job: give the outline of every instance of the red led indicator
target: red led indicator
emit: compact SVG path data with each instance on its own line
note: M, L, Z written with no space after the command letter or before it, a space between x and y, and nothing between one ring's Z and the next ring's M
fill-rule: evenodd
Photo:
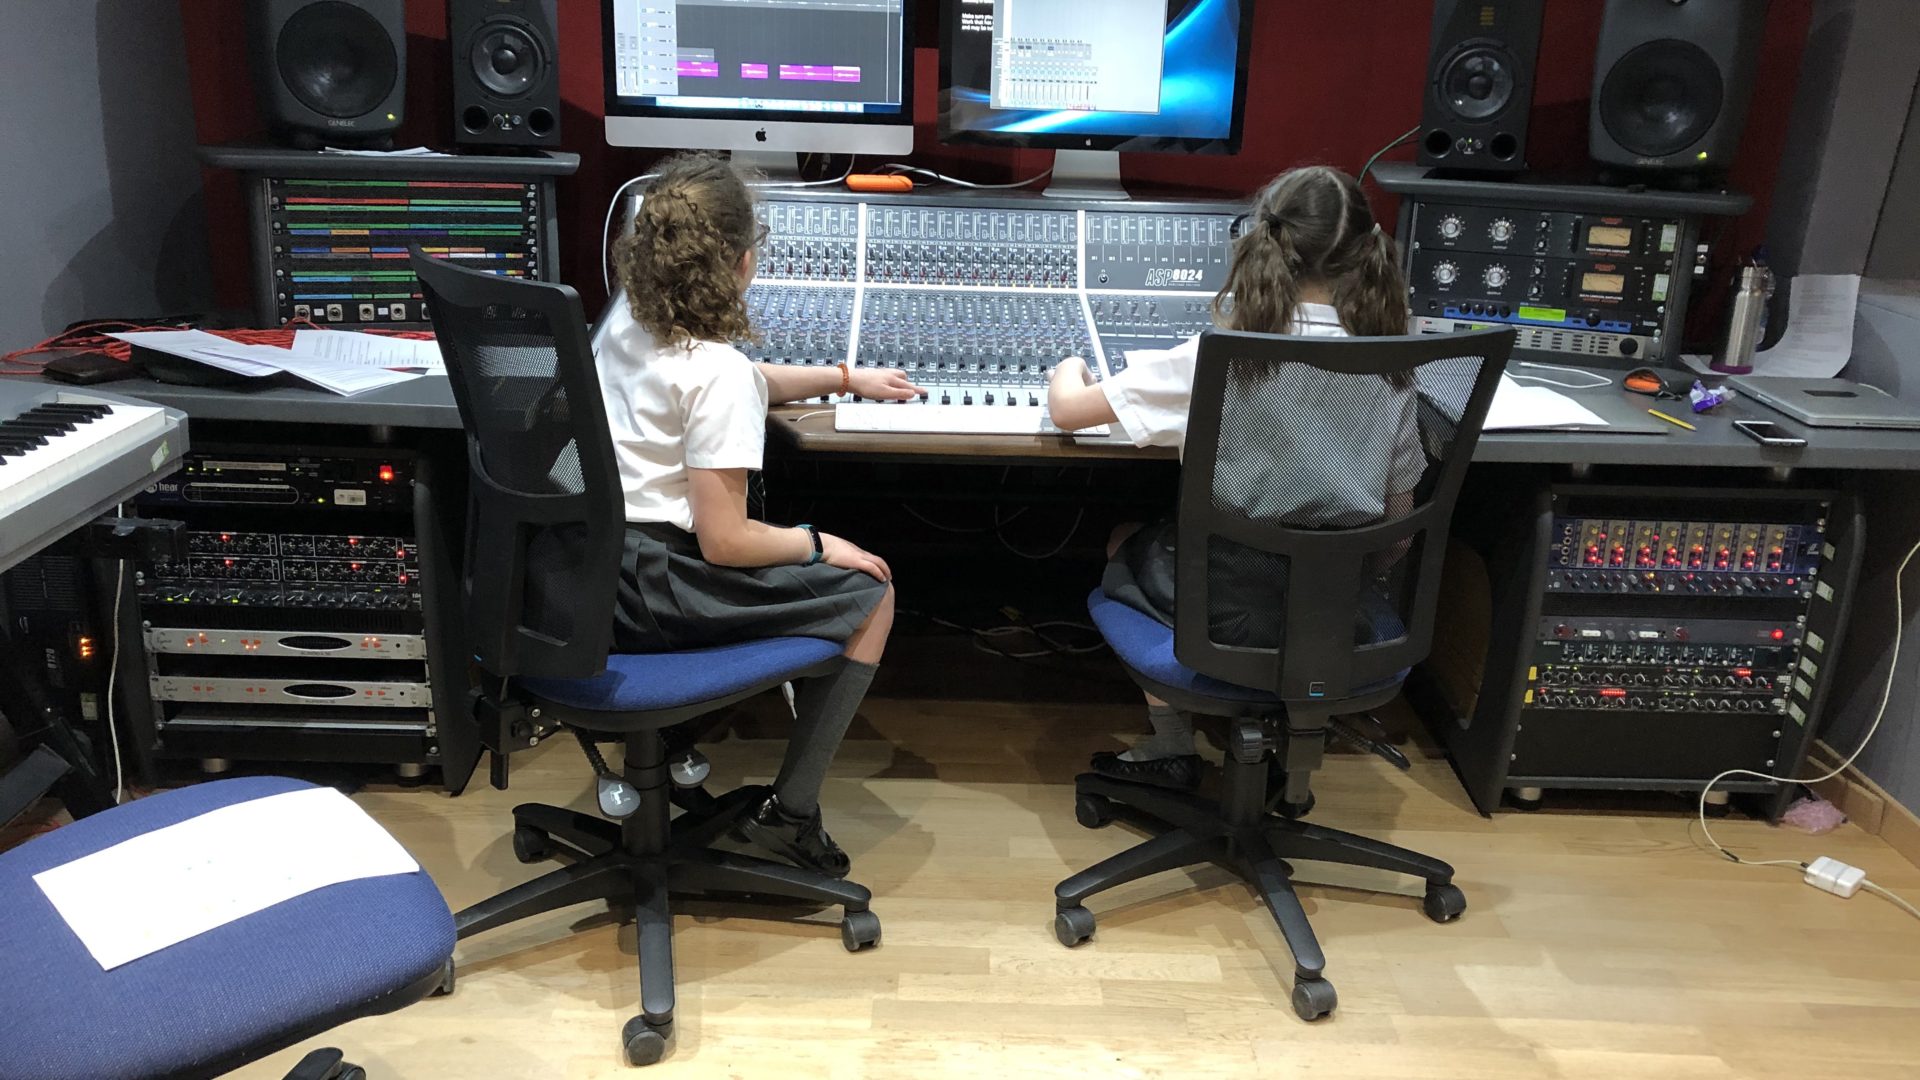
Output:
M348 537L348 544L351 546L357 546L359 543L359 538L355 537Z
M1752 669L1748 668L1737 668L1733 671L1737 677L1750 677L1752 674Z
M1770 633L1771 639L1775 641L1782 641L1785 637L1785 631L1779 628L1775 628Z
M1600 696L1608 698L1625 698L1627 695L1627 690L1618 688L1603 688L1600 692Z
M378 470L378 477L381 482L392 482L395 478L395 473L392 465L381 465Z

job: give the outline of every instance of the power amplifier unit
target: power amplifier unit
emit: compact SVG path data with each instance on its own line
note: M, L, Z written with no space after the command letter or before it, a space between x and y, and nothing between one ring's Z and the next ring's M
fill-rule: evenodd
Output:
M359 761L397 765L406 777L438 762L434 683L415 523L420 459L407 450L328 449L299 453L261 447L213 446L190 455L181 471L141 498L153 513L187 521L187 555L181 559L141 563L135 577L158 757L197 759L214 770L235 759Z
M1514 550L1490 552L1488 559L1494 613L1480 693L1469 717L1440 727L1476 805L1489 812L1505 795L1532 806L1551 788L1694 790L1726 768L1792 776L1810 745L1836 663L1862 542L1863 524L1855 500L1836 492L1565 486L1544 493ZM1742 777L1723 782L1716 790L1761 794L1773 816L1783 810L1792 786ZM1493 568L1517 564L1523 572L1503 575Z

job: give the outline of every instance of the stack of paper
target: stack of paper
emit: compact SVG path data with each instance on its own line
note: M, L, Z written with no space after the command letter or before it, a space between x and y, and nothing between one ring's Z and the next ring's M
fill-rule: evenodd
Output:
M399 338L358 332L325 330L297 330L290 350L294 353L348 366L390 368L416 368L432 371L444 371L443 356L436 341Z
M297 331L294 349L237 343L201 330L117 333L111 337L244 376L257 377L284 373L344 397L418 378L420 373L393 369L397 367L438 367L440 356L436 343L332 331Z

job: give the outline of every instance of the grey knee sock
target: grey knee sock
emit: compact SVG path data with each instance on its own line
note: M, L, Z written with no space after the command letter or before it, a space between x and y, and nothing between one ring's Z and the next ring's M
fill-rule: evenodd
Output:
M847 660L834 674L808 680L799 689L796 704L797 718L780 771L772 785L782 808L794 815L809 816L817 809L819 794L829 766L877 670L877 665Z
M1125 761L1142 761L1195 754L1192 717L1165 704L1150 704L1147 711L1154 732L1132 749L1119 755Z

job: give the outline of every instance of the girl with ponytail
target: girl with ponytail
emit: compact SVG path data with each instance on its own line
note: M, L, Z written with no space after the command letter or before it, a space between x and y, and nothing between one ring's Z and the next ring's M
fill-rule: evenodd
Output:
M1234 242L1227 282L1212 304L1213 321L1224 330L1317 337L1402 335L1408 332L1407 290L1394 243L1380 228L1357 181L1337 169L1317 166L1288 170L1258 192ZM1316 518L1290 523L1350 527L1407 513L1425 466L1410 375L1394 371L1377 387L1378 425L1356 425L1334 416L1289 416L1313 433L1328 455L1377 461L1366 439L1391 438L1392 464L1376 491L1308 491L1315 478L1286 475L1280 465L1247 483L1249 500L1261 500L1286 487L1285 505L1313 508ZM1081 357L1058 363L1048 389L1051 418L1062 431L1112 424L1136 445L1183 446L1199 341L1197 337L1173 349L1129 351L1123 371L1097 383ZM1170 516L1148 526L1122 525L1112 536L1102 587L1107 596L1173 625L1175 525ZM1189 791L1200 781L1190 717L1148 697L1152 735L1124 754L1097 753L1092 768L1110 777ZM1251 610L1226 617L1210 612L1213 636L1225 644L1272 648L1273 611ZM1336 392L1301 395L1301 409L1311 414L1322 401L1341 399ZM1272 598L1271 581L1247 581L1244 594ZM1293 387L1322 377L1316 368L1291 373Z
M854 544L806 525L779 528L748 516L749 473L761 467L768 405L848 391L873 399L906 399L922 392L896 370L756 365L732 344L753 337L745 300L764 230L757 224L750 190L729 163L710 154L674 156L659 167L630 232L614 248L625 303L612 317L597 367L625 495L626 543L615 618L614 649L623 653L673 651L781 636L817 637L843 642L844 664L798 688L795 728L771 794L742 825L755 843L804 867L841 877L849 871L849 859L824 829L818 799L828 766L875 672L892 623L894 595L887 563Z

